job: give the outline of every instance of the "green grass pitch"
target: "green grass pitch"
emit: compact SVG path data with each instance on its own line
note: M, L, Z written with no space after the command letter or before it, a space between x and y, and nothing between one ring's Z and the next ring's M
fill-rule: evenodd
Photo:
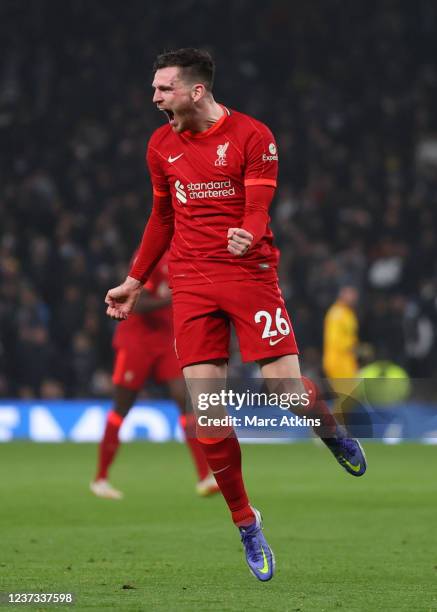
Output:
M437 448L408 444L392 447L368 443L369 472L359 480L344 473L325 448L310 442L291 445L243 445L245 475L252 502L263 512L266 537L276 553L277 573L270 583L259 583L251 576L244 561L240 542L221 497L198 499L194 493L194 474L183 444L125 444L113 469L113 483L126 493L122 502L97 499L89 493L88 484L94 470L96 449L93 445L12 443L0 445L0 591L75 592L74 610L104 610L227 611L260 610L265 612L342 610L349 611L437 610ZM67 610L69 606L51 606L32 609Z

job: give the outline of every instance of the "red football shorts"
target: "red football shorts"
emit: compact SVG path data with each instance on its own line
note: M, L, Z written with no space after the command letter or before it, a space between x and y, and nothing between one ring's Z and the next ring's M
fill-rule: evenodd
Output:
M140 390L146 381L151 379L158 383L164 382L181 377L182 373L171 340L162 345L153 346L153 343L142 343L134 338L132 344L117 349L112 380L114 384L119 385L134 390Z
M279 286L276 281L254 280L244 281L234 281L177 288L173 290L173 310L176 354L181 368L191 364L229 357L230 323L234 325L238 339L242 360L247 362L290 354L299 354L292 327Z

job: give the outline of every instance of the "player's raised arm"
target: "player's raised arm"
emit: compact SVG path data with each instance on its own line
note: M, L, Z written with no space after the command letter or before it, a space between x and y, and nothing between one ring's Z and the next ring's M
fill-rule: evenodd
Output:
M228 251L234 255L239 256L244 255L250 248L258 243L264 235L269 221L269 208L274 195L275 189L273 186L260 185L247 185L246 190L245 213L242 228L229 228L228 233Z
M278 158L276 144L270 130L262 124L258 123L257 128L249 138L246 151L247 159L244 181L245 189L245 210L243 222L241 228L228 228L228 251L234 255L241 256L260 241L266 232L269 221L269 208L275 192L277 182Z
M129 272L129 276L138 280L141 284L145 283L153 270L155 266L169 247L174 231L174 215L172 207L170 193L160 192L154 188L153 205L152 212L150 216L144 232L138 253Z
M107 315L115 319L125 319L132 311L141 292L143 284L147 279L155 266L169 246L174 229L173 212L171 205L170 195L160 195L154 194L153 207L151 215L145 229L140 247L137 255L126 279L122 284L108 291L105 301L108 306Z
M149 145L147 159L153 186L153 202L152 211L144 231L140 247L131 267L128 276L122 284L108 291L105 301L108 306L107 315L115 319L126 319L134 308L144 284L147 280L156 265L170 245L174 230L174 215L169 187L159 165L159 158L151 145Z
M153 187L153 205L151 215L145 229L140 247L129 273L131 277L135 278L144 284L147 280L158 262L169 247L174 231L174 216L169 185L166 177L161 167L161 157L154 144L153 135L147 153L147 162Z

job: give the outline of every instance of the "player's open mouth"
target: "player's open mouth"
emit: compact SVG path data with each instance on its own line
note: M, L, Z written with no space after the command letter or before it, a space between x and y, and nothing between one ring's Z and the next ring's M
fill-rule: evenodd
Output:
M159 109L161 110L167 115L169 122L172 126L174 123L174 112L168 109Z

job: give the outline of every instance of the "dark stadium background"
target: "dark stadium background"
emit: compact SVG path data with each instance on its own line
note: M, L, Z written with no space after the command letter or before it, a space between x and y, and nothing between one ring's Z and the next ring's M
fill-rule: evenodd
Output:
M436 450L437 432L437 2L433 0L83 0L0 0L0 609L9 592L75 593L75 610L132 610L192 612L290 611L405 612L437 610ZM280 181L272 211L273 229L282 254L280 275L307 374L320 374L323 317L341 285L353 283L360 288L360 334L368 359L389 359L407 370L417 394L396 405L373 411L344 411L366 426L368 413L380 418L379 429L362 436L369 466L364 478L353 478L340 468L323 444L315 444L307 428L298 428L290 444L242 444L244 475L252 502L263 512L266 537L276 553L278 574L267 585L256 582L247 570L239 540L221 495L202 500L194 493L195 475L180 434L176 408L157 387L132 410L123 425L133 443L124 444L109 479L125 496L122 502L95 497L89 490L95 472L97 448L111 403L112 335L115 324L105 316L104 294L123 278L150 209L151 190L144 164L145 142L164 118L152 107L151 64L161 50L190 45L208 47L217 59L216 99L268 123L279 143ZM232 374L242 383L238 361L234 356ZM394 388L389 380L384 393L392 401ZM57 605L38 609L66 610Z
M340 284L352 282L361 288L361 339L372 345L375 357L388 358L405 367L411 376L432 377L437 373L435 326L437 317L437 68L436 3L428 0L375 2L324 0L305 2L242 0L176 0L169 3L96 1L3 0L0 5L0 220L0 395L8 397L98 397L110 395L112 322L105 317L104 298L107 289L123 279L128 261L140 237L150 207L150 187L143 162L147 138L163 120L151 103L151 65L157 52L184 45L206 46L217 58L216 98L269 124L277 137L280 151L280 184L271 215L281 258L281 278L307 371L320 370L322 319Z

